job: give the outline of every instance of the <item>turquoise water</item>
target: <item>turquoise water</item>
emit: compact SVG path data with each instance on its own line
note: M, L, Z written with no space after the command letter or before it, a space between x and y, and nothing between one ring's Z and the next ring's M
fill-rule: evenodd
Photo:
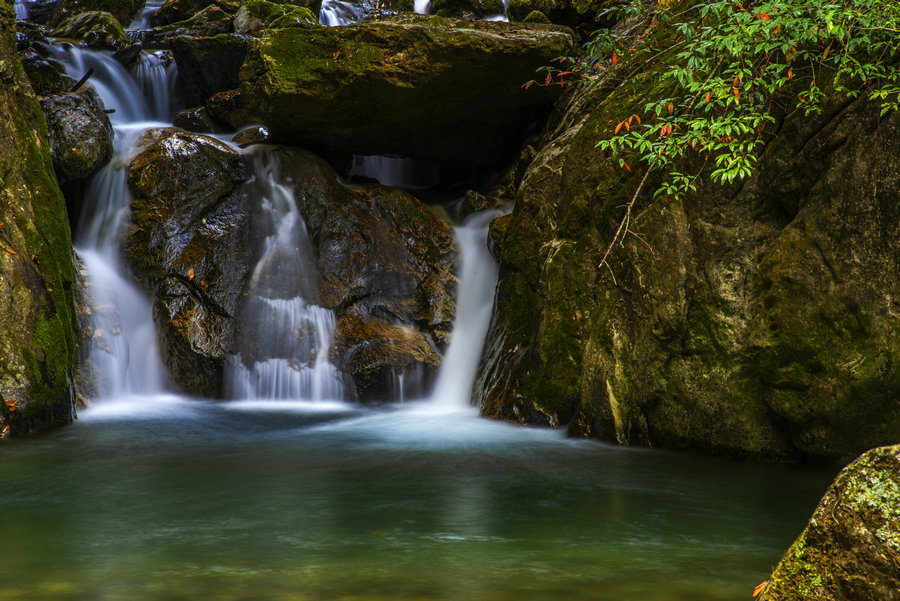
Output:
M129 600L458 600L463 601L668 600L747 600L803 526L834 473L795 466L762 465L564 439L558 432L522 428L481 419L468 412L437 412L425 403L365 410L336 403L245 402L218 404L167 397L151 397L94 406L74 426L31 439L7 441L0 445L0 599Z

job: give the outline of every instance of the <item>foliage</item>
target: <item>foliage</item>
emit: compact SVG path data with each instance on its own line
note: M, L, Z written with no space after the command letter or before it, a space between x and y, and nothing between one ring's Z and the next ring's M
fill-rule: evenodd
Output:
M864 95L881 103L882 114L898 109L900 89L900 1L840 0L825 2L806 0L744 0L746 4L730 0L693 3L668 3L670 7L656 11L655 18L675 34L674 59L658 78L662 88L672 91L645 105L643 119L637 114L615 125L614 135L597 143L630 171L626 158L638 157L650 171L662 171L665 175L656 193L676 197L695 188L695 180L702 170L694 174L683 173L686 158L700 157L704 167L712 161L711 179L725 185L751 175L757 154L764 142L766 125L776 121L776 110L818 112L829 88L852 98ZM587 45L592 56L613 56L613 63L629 52L652 49L653 35L637 41L619 38L614 30L600 30ZM620 18L636 16L651 17L650 3L639 0L616 8ZM795 98L785 98L787 89L797 93Z

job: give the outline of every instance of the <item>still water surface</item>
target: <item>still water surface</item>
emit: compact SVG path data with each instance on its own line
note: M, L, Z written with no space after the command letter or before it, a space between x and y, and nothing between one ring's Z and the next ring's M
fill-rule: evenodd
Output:
M215 403L156 396L102 404L82 413L77 425L39 437L0 444L0 599L121 600L563 601L567 600L710 601L747 599L803 526L833 473L794 466L756 464L567 440L557 432L522 428L481 419L467 411L440 409L426 403L367 409L327 402L246 401Z

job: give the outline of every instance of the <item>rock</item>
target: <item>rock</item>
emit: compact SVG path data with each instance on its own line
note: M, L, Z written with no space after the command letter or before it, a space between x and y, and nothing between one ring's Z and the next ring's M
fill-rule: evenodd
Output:
M67 91L77 83L74 79L65 76L57 65L34 52L30 50L22 54L22 63L30 83L35 92L42 95L51 95Z
M229 0L167 0L149 19L150 26L160 27L187 20L199 13L211 7L216 7L230 15L234 15L240 7L240 2Z
M128 182L133 194L131 222L125 238L124 251L130 265L151 293L163 360L176 384L187 393L212 398L221 397L224 363L230 350L240 295L252 269L249 212L242 186L247 177L243 156L214 139L170 128L153 132L143 141L146 146L129 164Z
M570 434L632 444L779 459L807 455L845 458L876 445L893 443L900 428L900 304L900 255L897 251L900 183L900 115L892 113L879 120L876 105L830 96L821 115L780 117L779 134L764 150L755 176L733 189L707 183L681 201L651 200L652 181L638 201L635 231L611 256L609 267L598 267L643 173L629 173L594 148L599 138L613 134L609 124L642 110L652 89L650 72L617 72L569 97L518 187L515 207L504 232L496 234L503 262L490 334L475 398L486 415L530 423L568 425Z
M41 100L41 106L47 121L54 166L61 182L85 178L98 170L109 161L113 153L113 130L100 99L91 88L84 88L81 92L58 94L46 97Z
M233 319L243 311L250 278L264 241L253 226L255 216L264 219L259 204L269 192L259 186L270 172L249 168L250 157L237 153L213 139L171 128L153 131L141 142L144 148L130 163L129 184L133 194L132 223L126 236L125 253L132 268L151 294L161 340L162 355L174 381L187 392L217 399L223 392L223 372L228 358L239 353L245 362L281 357L282 350L254 342L253 324ZM251 160L264 161L279 183L289 187L307 226L313 254L308 269L298 268L312 284L304 299L335 312L338 320L337 342L332 351L336 364L354 379L358 391L347 396L368 400L385 398L394 373L419 372L433 375L440 360L437 350L446 344L455 311L455 249L451 230L409 193L381 186L343 187L325 162L304 150L266 147ZM300 290L272 290L273 298L291 298Z
M551 23L551 20L542 12L537 10L533 10L526 15L522 20L522 22L529 23Z
M70 237L64 200L54 177L46 124L37 99L27 80L16 51L15 20L12 3L0 3L0 126L0 200L3 241L0 247L0 320L3 332L0 342L0 439L40 431L72 422L74 414L73 382L78 354L78 340L73 291L75 278Z
M181 38L189 43L197 39L205 40L213 36L231 33L233 29L232 18L230 14L216 6L210 6L185 20L152 29L146 29L134 32L135 39L139 41L143 48L149 50L165 50L174 48L176 38ZM219 66L215 60L215 54L204 56L210 61L207 65L207 71L211 71ZM209 43L200 42L199 49L207 49L211 47ZM207 73L203 76L207 79L214 79L217 74ZM225 66L228 70L236 68L226 61ZM243 53L239 60L243 61ZM189 78L183 78L189 83Z
M232 142L243 148L256 144L264 143L268 141L270 137L268 130L262 126L249 126L236 133L232 138Z
M172 49L184 89L186 99L189 104L198 105L217 93L237 88L239 84L237 73L247 54L247 39L242 36L222 34L211 37L179 37L173 40ZM241 126L249 124L243 122Z
M246 111L254 121L266 124L278 141L331 152L372 155L403 155L418 159L465 165L501 163L520 143L524 133L558 95L560 88L535 86L523 91L523 84L534 77L535 69L562 55L574 53L571 32L556 27L488 22L470 23L420 15L403 15L386 20L334 28L276 30L253 42L240 72L240 93ZM484 77L485 72L504 72L502 80ZM244 125L231 118L233 126Z
M341 370L352 375L358 397L367 401L388 401L396 399L393 380L396 375L426 371L432 376L436 375L440 362L440 357L429 339L418 330L363 313L349 310L343 314L337 323L330 347L330 360ZM405 394L420 395L427 391L427 383L421 390L405 390Z
M473 20L482 18L493 15L502 15L505 13L503 3L499 0L432 0L430 13L438 16Z
M894 601L900 598L900 445L874 449L865 453L839 474L820 502L806 528L782 558L758 599L762 601Z
M177 112L173 116L173 126L196 133L217 133L219 129L210 117L208 109L204 107L197 107Z
M266 29L278 29L288 27L314 28L319 26L317 18L308 8L283 4L279 4L265 0L246 0L235 15L234 26L235 32L239 34L257 34Z
M111 14L99 11L73 13L59 24L52 32L52 36L75 39L82 39L84 46L100 50L119 50L131 45L130 39L118 21Z
M129 25L144 6L145 0L64 0L55 12L47 18L47 23L53 26L59 25L71 17L85 13L99 11L108 13L117 20L121 27ZM42 4L33 2L32 6ZM33 14L31 6L29 16Z
M545 22L533 20L544 18L554 23L571 27L583 33L589 33L599 27L610 27L613 23L604 14L605 9L609 8L613 3L608 0L509 0L507 15L511 21L522 22ZM537 13L543 17L532 14Z

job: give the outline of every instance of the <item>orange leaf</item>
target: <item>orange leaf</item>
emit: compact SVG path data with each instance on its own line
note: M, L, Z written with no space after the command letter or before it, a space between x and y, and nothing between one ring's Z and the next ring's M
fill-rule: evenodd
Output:
M623 122L624 126L625 126L626 130L630 132L630 125L628 121L627 120Z
M5 250L9 253L15 255L17 255L17 252L12 249L13 248L5 247Z
M765 589L768 584L768 579L758 585L754 588L752 596L756 597L765 590Z
M203 288L208 288L208 285L206 281L200 281L201 286L205 287Z
M706 94L705 101L707 104L710 102L711 98L711 92L709 92Z
M616 66L618 61L618 57L616 53L613 53L612 58L612 64L614 67Z
M667 108L670 115L674 113L674 107L673 103L670 102Z
M788 79L792 79L793 75L792 70L788 70L787 75Z
M548 71L545 81L545 85L550 85L550 84L552 80L552 74L549 72Z
M623 165L630 173L631 171L631 169L627 163L628 162L623 161Z
M770 20L770 19L769 15L763 12L759 13L759 18L762 20L766 20L766 21Z
M634 115L633 115L639 125L641 124L641 120L639 116L636 114Z
M614 131L614 134L618 134L620 130L625 122L624 121L619 123L618 123Z
M190 268L188 271L187 275L189 280L193 280L194 278L195 273L193 268Z
M15 412L17 408L16 402L14 401L5 401L6 404L11 412Z
M736 7L742 11L747 10L740 4L736 4Z
M733 81L733 86L738 86L740 82L739 76L736 76Z
M527 89L531 88L529 87L535 83L535 82L536 81L532 80L524 84L523 88L527 90Z

